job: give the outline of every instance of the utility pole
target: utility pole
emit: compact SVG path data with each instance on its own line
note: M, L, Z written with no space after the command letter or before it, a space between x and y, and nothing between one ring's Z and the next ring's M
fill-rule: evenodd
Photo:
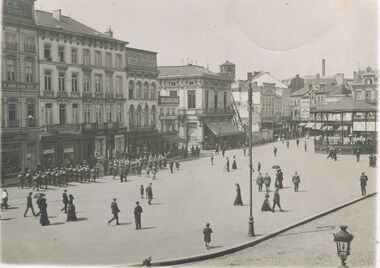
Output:
M254 234L254 226L252 208L252 175L253 171L252 164L252 83L250 80L249 82L248 98L249 110L249 158L250 156L249 163L249 172L250 172L249 176L250 184L249 182L250 188L250 210L249 225L249 229L248 234L251 238L252 237L256 234Z

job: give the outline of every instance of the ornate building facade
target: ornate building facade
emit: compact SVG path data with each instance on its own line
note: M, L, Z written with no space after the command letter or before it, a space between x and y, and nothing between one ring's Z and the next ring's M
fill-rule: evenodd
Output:
M41 128L40 138L41 142L40 154L44 166L66 165L72 162L78 162L84 159L91 161L95 158L112 157L117 152L124 152L125 134L124 121L125 117L124 110L126 77L125 68L125 48L126 42L115 39L110 29L104 34L97 31L67 16L63 16L60 9L50 13L36 10L36 22L38 26L39 38L40 109L40 119L39 124Z
M34 10L34 0L22 0L6 1L4 0L2 14L2 71L1 78L2 82L1 91L1 168L3 179L7 177L15 174L27 167L32 168L36 166L39 160L35 152L38 151L38 120L39 116L38 105L39 87L37 47L37 31L35 23Z
M157 53L149 51L127 47L126 50L126 69L128 81L127 82L127 101L124 105L128 115L127 122L128 122L127 145L127 149L128 153L140 153L146 150L150 150L155 151L159 150L159 142L160 136L158 130L158 90Z

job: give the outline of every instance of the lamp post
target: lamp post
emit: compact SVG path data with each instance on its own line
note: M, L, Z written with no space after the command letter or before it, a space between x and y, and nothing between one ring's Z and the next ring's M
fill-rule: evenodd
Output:
M350 254L350 244L354 237L353 235L346 231L347 227L346 225L340 225L341 230L337 233L333 234L334 238L334 242L336 243L337 247L337 254L339 258L340 256L341 262L341 267L347 267L346 264L346 260L347 258Z
M251 237L255 236L254 235L254 226L252 208L252 83L250 80L249 85L248 95L249 115L249 165L249 169L250 175L249 173L250 185L250 211L249 224L249 228L248 235Z

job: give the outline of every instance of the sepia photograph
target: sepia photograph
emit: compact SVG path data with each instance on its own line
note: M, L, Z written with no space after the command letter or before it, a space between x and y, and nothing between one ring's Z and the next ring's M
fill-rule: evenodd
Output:
M379 175L377 171L378 105L379 0L20 0L1 0L1 103L0 152L1 158L0 267L143 267L156 266L229 267L377 267L378 233L377 187Z

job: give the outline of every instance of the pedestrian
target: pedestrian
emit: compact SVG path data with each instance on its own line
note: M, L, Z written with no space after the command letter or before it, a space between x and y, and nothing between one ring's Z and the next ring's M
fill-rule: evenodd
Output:
M294 191L297 192L298 192L300 182L301 182L299 175L298 175L297 171L296 171L293 176L292 179L292 181L294 185Z
M369 167L372 167L373 165L373 156L372 152L369 156Z
M271 177L267 174L269 173L265 173L265 175L263 179L266 189L267 192L269 192L270 188L271 181Z
M256 183L258 186L259 192L262 192L263 183L264 183L263 177L261 173L259 171L259 174L257 178Z
M211 165L215 164L214 163L214 157L212 152L211 154Z
M243 204L241 195L241 191L240 186L237 182L236 185L236 195L237 193L234 203L235 206L242 206Z
M169 163L170 172L173 173L173 171L174 163L172 159L171 159Z
M148 204L151 205L151 202L153 198L152 183L150 183L147 187L145 191L148 199Z
M360 183L361 187L362 196L365 196L366 194L366 187L368 179L368 178L363 171L362 173L359 179L360 179Z
M246 146L245 148L244 146L243 151L244 156L246 156Z
M356 161L359 162L360 160L360 149L357 149L356 152Z
M227 172L228 172L231 170L229 169L230 165L229 159L227 156L226 167Z
M7 209L9 207L8 202L8 193L6 189L3 189L2 193L1 194L1 210L2 212L4 208Z
M139 204L139 201L137 201L136 204L136 206L134 210L135 221L136 229L137 230L141 229L141 213L143 212L142 208Z
M23 172L20 172L19 176L18 174L19 183L18 187L21 187L23 189L24 186L25 176Z
M277 188L282 189L283 187L283 182L282 184L283 178L283 173L281 169L279 168L277 171L276 175L275 186Z
M47 209L47 200L44 198L45 194L40 194L40 195L37 201L38 206L40 211L37 215L40 215L40 224L43 226L49 225L50 223L48 218Z
M274 157L276 157L277 153L277 148L275 145L273 149Z
M261 207L261 211L264 212L268 211L272 211L271 206L270 208L269 198L269 194L267 193L266 192L265 197L263 203Z
M144 187L142 184L140 187L140 191L141 199L144 199Z
M74 198L72 194L69 194L68 206L67 215L67 221L77 221L75 205L73 203Z
M31 210L33 214L33 216L36 216L36 214L35 214L32 202L32 192L29 192L28 196L27 197L27 204L26 209L24 213L24 217L26 217L26 215L29 209L31 209Z
M109 224L114 220L116 220L116 225L120 225L118 215L119 212L120 214L120 211L116 202L117 199L115 198L113 198L113 202L111 204L111 211L113 215L113 218L108 221L108 225Z
M289 148L289 145L290 143L288 139L286 142L286 147Z
M225 156L225 149L223 147L222 152L223 159Z
M66 212L64 213L67 214L68 201L67 190L64 190L63 194L62 195L62 201L64 205L64 207L60 210L62 211Z
M276 191L274 193L273 203L272 212L274 212L274 209L276 205L279 207L280 211L283 211L280 204L280 201L279 188L276 188Z
M213 233L212 229L210 227L210 223L206 223L206 226L203 231L204 236L204 240L206 248L209 249L209 244L211 241L211 233Z
M157 172L157 168L156 165L153 169L152 173L153 175L152 180L156 180L157 179L156 176Z
M299 139L297 137L296 142L296 146L299 147Z
M237 168L236 158L234 154L233 158L232 167L232 169L236 170Z
M178 171L180 167L180 162L178 160L176 161L175 162L175 166Z
M308 142L304 141L304 151L307 151L307 143Z
M257 167L258 172L262 171L261 170L261 163L259 161Z

